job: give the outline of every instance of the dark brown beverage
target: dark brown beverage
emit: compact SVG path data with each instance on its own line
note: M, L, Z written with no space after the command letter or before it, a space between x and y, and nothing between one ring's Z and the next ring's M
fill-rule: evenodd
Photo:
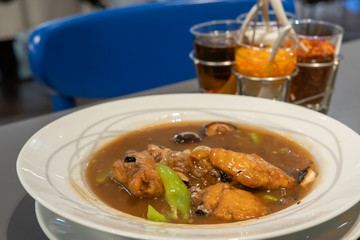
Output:
M218 93L224 93L235 94L237 86L236 82L236 78L232 74L232 70L234 59L235 44L233 40L228 38L224 39L224 37L220 38L198 37L194 42L194 46L198 61L196 64L196 69L200 86L201 91L205 92Z
M235 42L232 38L220 37L214 37L212 38L208 37L197 37L194 41L194 46L196 54L198 59L206 61L222 62L223 61L234 61Z

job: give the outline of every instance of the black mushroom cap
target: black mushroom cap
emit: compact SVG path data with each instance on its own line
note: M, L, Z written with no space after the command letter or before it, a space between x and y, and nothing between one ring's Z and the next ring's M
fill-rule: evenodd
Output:
M175 135L173 139L175 143L179 144L194 143L201 142L202 139L201 138L197 133L191 132L182 132Z
M234 180L224 172L222 171L218 172L220 173L220 178L221 182L228 183L232 182Z
M203 216L207 214L203 211L204 210L198 209L196 211L195 209L195 214L199 216Z
M227 133L225 132L229 132L237 130L237 127L234 125L229 123L223 122L211 122L203 127L202 132L203 135L208 136L212 136Z
M125 156L124 161L125 162L127 163L132 162L136 162L136 158L132 156Z
M299 176L295 179L298 184L302 183L302 182L304 179L306 175L307 174L310 167L306 167L306 168L299 170L298 169Z

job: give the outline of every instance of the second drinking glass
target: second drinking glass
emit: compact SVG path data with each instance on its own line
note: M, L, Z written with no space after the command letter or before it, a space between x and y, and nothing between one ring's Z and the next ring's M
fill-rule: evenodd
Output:
M299 41L291 32L290 26L284 27L279 24L276 20L272 21L263 21L267 18L261 16L262 12L260 10L256 20L248 24L243 20L243 27L236 37L236 44L234 73L237 77L238 81L238 93L241 95L253 96L278 100L285 101L287 98L290 82L293 76L297 74L296 61L296 51ZM277 19L274 17L267 17L271 19Z

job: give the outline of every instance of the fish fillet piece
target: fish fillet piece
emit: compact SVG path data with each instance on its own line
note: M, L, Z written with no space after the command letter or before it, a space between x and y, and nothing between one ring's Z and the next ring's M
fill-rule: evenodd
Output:
M258 155L254 154L250 154L235 152L230 150L226 150L221 148L213 148L210 152L210 160L213 165L228 174L232 175L237 181L245 186L252 188L274 189L283 188L291 188L296 184L294 179L286 174L279 168L266 161Z
M260 201L258 197L251 193L234 187L227 183L218 183L205 189L199 194L200 200L202 204L201 208L205 210L205 212L210 213L212 212L215 217L228 221L239 221L263 216L268 214L268 210L266 206Z

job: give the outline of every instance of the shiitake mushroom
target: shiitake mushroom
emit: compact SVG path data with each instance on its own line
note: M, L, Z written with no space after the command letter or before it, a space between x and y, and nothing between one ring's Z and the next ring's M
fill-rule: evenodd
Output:
M295 181L299 184L304 187L309 184L313 182L315 180L317 173L309 166L303 169L297 169L297 177L295 174Z
M197 133L191 132L182 132L175 135L173 139L175 143L180 144L194 143L201 142L202 139L201 138Z
M223 122L211 122L203 127L202 131L203 135L208 136L213 136L218 135L237 130L237 127L234 125L229 123Z
M296 182L299 184L303 181L308 172L309 167L307 167L305 168L300 170L300 169L297 170L299 174L300 175L296 178Z
M127 163L132 162L136 162L136 158L132 156L125 156L124 161L125 162Z
M230 175L229 177L225 172L221 171L219 171L220 175L220 178L221 182L228 183L232 182L233 180Z

